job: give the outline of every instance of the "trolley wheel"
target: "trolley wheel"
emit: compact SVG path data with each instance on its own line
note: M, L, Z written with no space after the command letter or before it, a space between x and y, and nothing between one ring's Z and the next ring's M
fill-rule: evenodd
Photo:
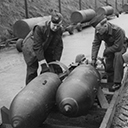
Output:
M119 13L117 12L116 11L115 15L118 19L119 17Z
M80 32L82 31L82 27L81 23L78 23L76 26L77 31Z
M66 27L66 31L68 31L70 35L73 35L74 27L73 25L68 25L70 26Z
M20 52L22 52L22 47L23 39L21 38L17 40L16 43L16 49Z

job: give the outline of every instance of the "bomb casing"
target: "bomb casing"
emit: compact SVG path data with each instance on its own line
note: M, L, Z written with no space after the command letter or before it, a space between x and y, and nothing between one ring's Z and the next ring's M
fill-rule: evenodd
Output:
M92 66L88 64L82 64L74 69L64 81L59 87L57 91L56 98L56 102L60 112L64 115L70 117L75 117L80 116L86 114L93 104L99 87L100 85L100 75L98 71Z
M10 121L13 128L34 128L40 126L47 117L51 110L55 104L55 97L57 89L59 86L61 82L58 76L54 73L46 72L48 73L44 73L34 79L22 90L16 95L11 104L10 109Z

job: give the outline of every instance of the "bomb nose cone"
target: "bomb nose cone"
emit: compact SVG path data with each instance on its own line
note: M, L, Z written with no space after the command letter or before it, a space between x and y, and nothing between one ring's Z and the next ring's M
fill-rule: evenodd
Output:
M66 113L70 113L72 111L72 107L70 105L66 105L64 106L64 110Z
M25 124L25 123L22 117L18 116L17 116L13 118L12 117L11 123L13 128L23 128ZM24 123L23 124L23 122L24 122Z
M19 128L20 124L20 121L16 120L12 122L14 123L12 124L13 128Z

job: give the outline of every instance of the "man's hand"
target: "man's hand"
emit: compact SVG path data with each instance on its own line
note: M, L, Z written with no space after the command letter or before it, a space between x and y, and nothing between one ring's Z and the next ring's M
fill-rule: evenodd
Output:
M50 70L46 63L42 63L44 64L41 64L41 73L40 74L44 73L45 72L50 72Z
M106 57L107 57L108 53L106 48L103 53L103 56Z
M92 60L91 63L92 66L96 67L96 60Z
M41 73L40 74L44 73L45 72L50 72L50 70L49 66L46 61L45 59L40 61L39 60L39 64L41 67Z

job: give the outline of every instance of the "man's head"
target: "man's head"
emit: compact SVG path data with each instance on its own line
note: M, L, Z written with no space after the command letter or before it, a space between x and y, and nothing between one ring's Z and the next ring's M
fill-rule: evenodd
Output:
M59 13L54 13L51 17L51 22L50 26L52 31L56 31L60 28L62 24L63 16Z
M92 20L91 22L90 20L90 24L95 28L97 34L98 32L101 36L102 35L107 32L108 28L107 20L105 16L103 15L99 15L95 16Z

